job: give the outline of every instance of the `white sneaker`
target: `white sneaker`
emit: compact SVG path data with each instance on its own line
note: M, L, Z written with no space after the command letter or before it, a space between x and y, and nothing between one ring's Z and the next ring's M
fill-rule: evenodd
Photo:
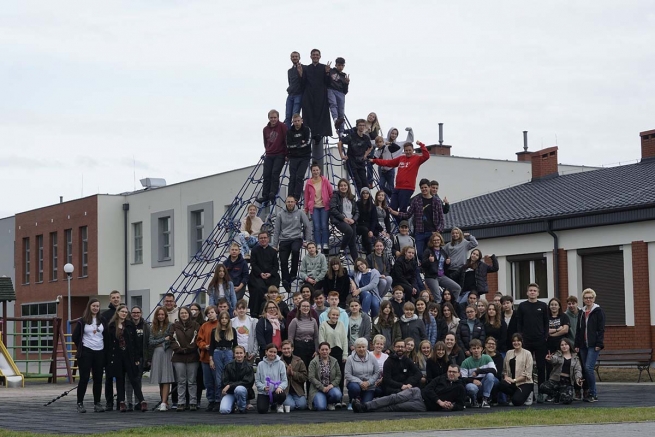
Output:
M327 410L330 411L335 411L335 405L333 404L328 404L327 406Z
M277 413L284 413L284 406L279 406L277 409Z
M158 411L162 411L164 412L168 410L167 405L167 404L162 402L159 407L158 410Z
M531 406L533 403L533 392L531 392L524 405L529 406Z

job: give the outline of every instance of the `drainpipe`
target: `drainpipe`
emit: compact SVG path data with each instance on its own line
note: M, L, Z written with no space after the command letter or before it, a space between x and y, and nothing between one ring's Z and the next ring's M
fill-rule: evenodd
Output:
M558 255L559 243L557 234L552 230L552 221L546 221L547 227L547 233L553 237L553 256L554 288L554 296L560 299L559 290L559 270Z
M128 219L129 203L123 203L124 221L124 279L125 301L126 305L130 306L128 295L128 268L129 264L128 245Z

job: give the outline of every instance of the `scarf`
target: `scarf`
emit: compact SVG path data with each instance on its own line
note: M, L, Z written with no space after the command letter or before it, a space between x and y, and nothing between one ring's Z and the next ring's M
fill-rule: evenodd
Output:
M273 328L273 334L274 336L278 330L279 332L280 328L280 322L277 316L273 316L267 315L266 317L267 319L271 324Z

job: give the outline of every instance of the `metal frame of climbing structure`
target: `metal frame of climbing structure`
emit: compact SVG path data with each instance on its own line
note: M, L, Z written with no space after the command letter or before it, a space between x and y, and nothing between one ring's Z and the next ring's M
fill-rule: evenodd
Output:
M191 259L187 265L167 291L175 294L178 306L187 305L197 301L199 296L207 291L206 287L212 276L217 264L223 262L228 256L230 244L234 241L234 237L239 231L241 218L247 214L247 209L250 204L258 205L258 214L266 225L272 227L277 210L285 207L284 199L281 195L283 187L288 187L289 176L287 162L283 167L280 177L280 188L276 196L275 201L261 205L255 202L260 194L263 181L262 173L263 169L264 156L262 156L249 175L228 209L205 240L201 248ZM324 137L321 159L323 163L323 173L335 188L339 179L345 176L341 158L336 153L336 138ZM373 169L373 185L379 189L379 180L376 169ZM330 224L331 241L334 235L338 244L339 232ZM291 290L286 290L289 298ZM298 207L303 207L300 201ZM335 246L331 243L331 250ZM346 120L347 126L351 124Z

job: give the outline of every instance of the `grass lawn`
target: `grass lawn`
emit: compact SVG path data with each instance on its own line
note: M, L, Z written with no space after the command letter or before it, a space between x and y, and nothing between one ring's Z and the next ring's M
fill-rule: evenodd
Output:
M381 433L408 431L490 428L501 428L522 426L611 423L655 421L655 407L636 407L634 408L561 408L542 410L523 409L517 410L506 410L482 415L450 416L440 416L436 412L434 418L411 419L411 414L404 420L381 420L385 415L377 413L361 414L361 421L340 423L336 421L333 426L326 424L275 426L230 425L220 426L212 425L144 427L108 433L99 435L107 437L138 436L158 437L188 435L203 437L227 436L248 437L299 436L315 435ZM0 429L0 437L37 437L35 433L6 431ZM37 436L45 437L44 433Z

